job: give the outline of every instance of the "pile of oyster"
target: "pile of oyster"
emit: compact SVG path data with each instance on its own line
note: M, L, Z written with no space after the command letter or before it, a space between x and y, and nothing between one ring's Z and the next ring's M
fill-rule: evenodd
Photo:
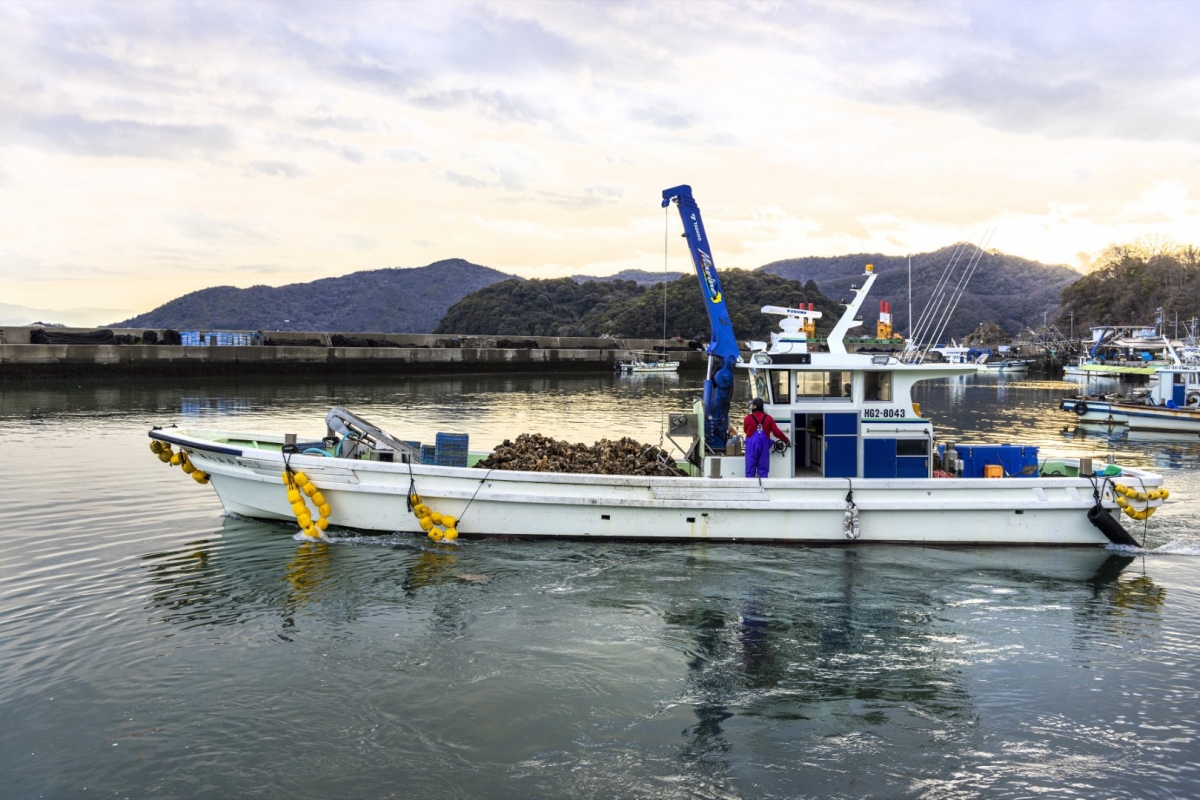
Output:
M517 441L506 440L487 457L476 464L478 468L520 471L591 474L645 476L684 476L668 452L652 445L643 444L627 437L615 441L604 439L592 445L574 444L541 435L528 433L518 436Z

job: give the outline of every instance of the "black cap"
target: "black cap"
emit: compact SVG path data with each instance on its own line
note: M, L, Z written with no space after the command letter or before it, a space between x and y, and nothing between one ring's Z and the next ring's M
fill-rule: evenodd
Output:
M764 406L764 401L760 398L757 397L752 399L751 404L750 403L752 409L763 410Z

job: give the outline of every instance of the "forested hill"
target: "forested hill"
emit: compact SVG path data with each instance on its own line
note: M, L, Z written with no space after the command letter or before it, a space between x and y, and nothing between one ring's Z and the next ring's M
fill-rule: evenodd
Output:
M1097 325L1153 324L1160 307L1169 333L1173 335L1186 335L1181 324L1177 331L1173 326L1176 320L1183 323L1200 313L1200 248L1193 246L1178 246L1154 240L1109 247L1098 257L1093 271L1062 292L1063 305L1057 322L1063 331L1072 323L1076 332Z
M255 286L243 289L229 286L214 287L184 295L149 312L116 324L125 327L303 331L342 331L396 333L426 333L432 330L452 304L474 291L513 276L459 259L451 259L416 268L396 268L357 272L339 277L277 287Z
M469 295L452 306L434 332L479 335L532 336L537 335L657 338L663 335L664 289L666 294L666 336L708 340L710 325L695 275L689 275L647 288L632 281L590 281L579 283L570 278L547 280L510 280L494 284ZM760 310L763 305L790 305L812 301L825 316L818 323L818 333L829 330L840 314L840 308L817 290L814 283L809 286L764 272L729 269L720 271L728 311L738 339L767 339L771 331L778 330L779 317L763 315Z
M681 277L683 273L644 270L636 269L626 269L610 276L598 276L575 275L570 277L578 283L593 281L603 282L621 280L633 281L640 285L649 285L676 280Z
M1010 334L1042 325L1046 313L1051 321L1059 315L1060 292L1080 278L1080 274L1066 266L1045 264L990 250L983 255L947 327L945 337L961 337L975 330L981 322L994 322ZM864 265L871 262L879 275L861 313L865 321L872 328L877 318L880 300L891 301L895 331L908 333L908 257L877 254L856 254L836 257L807 257L774 262L761 267L763 271L800 281L813 280L823 293L835 299L850 299L850 285L862 283ZM912 256L912 314L919 319L949 262L959 247L961 255L954 275L958 276L975 249L973 245L958 245Z

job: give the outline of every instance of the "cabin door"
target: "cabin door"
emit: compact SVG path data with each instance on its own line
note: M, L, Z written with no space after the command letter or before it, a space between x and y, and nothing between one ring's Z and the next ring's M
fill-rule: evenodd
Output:
M801 475L811 467L809 450L810 446L810 433L808 429L808 414L793 414L792 429L793 477Z
M825 446L824 451L824 477L858 477L858 413L853 413L830 413L824 415Z
M832 413L828 414L793 414L793 476L812 472L825 477L858 477L858 417L857 413Z

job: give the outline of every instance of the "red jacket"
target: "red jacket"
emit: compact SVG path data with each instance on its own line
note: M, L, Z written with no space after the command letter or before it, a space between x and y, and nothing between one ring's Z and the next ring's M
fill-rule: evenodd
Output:
M788 438L779 428L772 417L764 412L756 412L746 415L744 422L744 433L748 437L757 431L760 423L763 431L769 436L773 435L778 439L785 442L790 442Z

